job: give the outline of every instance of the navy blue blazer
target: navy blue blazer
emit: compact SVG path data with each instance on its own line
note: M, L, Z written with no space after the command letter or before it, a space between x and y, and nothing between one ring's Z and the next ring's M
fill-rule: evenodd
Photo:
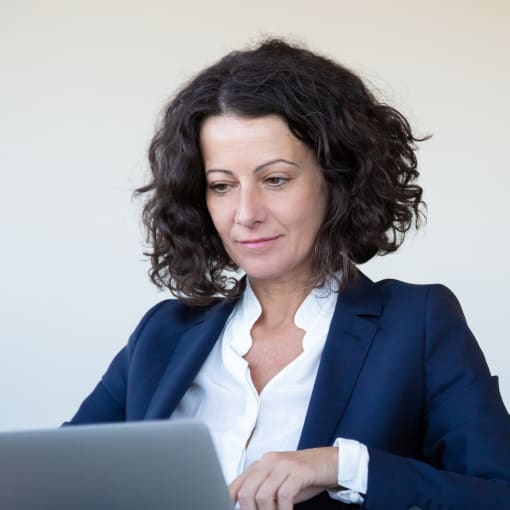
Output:
M369 510L407 510L413 507L431 510L510 510L510 419L500 396L496 377L492 377L478 345L469 329L457 300L446 287L439 285L413 285L393 280L374 283L361 274L339 296L320 364L298 448L331 445L336 437L353 438L367 445L370 457L367 495L363 507ZM115 358L100 382L80 407L70 424L168 418L195 377L221 332L233 306L232 302L221 301L209 307L193 308L174 300L167 300L155 306L144 316L125 347ZM345 505L322 494L295 507L303 509L353 509L353 505Z

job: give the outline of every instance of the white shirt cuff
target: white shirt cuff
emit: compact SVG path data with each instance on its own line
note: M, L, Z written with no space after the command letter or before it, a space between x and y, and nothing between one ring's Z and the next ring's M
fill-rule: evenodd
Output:
M339 486L344 488L336 491L328 489L328 493L331 498L350 504L362 504L367 490L369 454L366 446L358 441L341 438L337 438L332 446L338 447L338 476L337 481Z

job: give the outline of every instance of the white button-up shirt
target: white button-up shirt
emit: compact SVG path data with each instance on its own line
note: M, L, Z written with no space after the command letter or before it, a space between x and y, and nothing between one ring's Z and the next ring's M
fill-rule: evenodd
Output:
M260 304L248 282L245 291L229 317L219 338L194 381L172 414L170 419L191 418L201 420L209 427L227 484L231 482L252 462L261 458L264 453L272 451L295 451L299 441L319 364L338 296L337 292L324 289L313 289L298 309L294 318L295 325L305 331L303 339L303 352L272 378L259 394L253 384L248 363L244 358L252 346L251 329L262 312ZM352 441L341 440L335 443L342 451L342 461L339 465L339 484L354 490L329 493L333 498L348 502L358 503L362 501L359 492L366 492L366 473L368 465L368 454L364 446ZM359 481L360 462L366 471Z

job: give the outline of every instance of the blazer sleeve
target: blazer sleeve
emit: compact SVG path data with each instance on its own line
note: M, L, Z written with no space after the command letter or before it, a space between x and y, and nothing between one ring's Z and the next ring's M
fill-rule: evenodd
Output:
M510 419L500 396L496 377L492 377L479 347L468 327L457 299L446 287L435 285L429 287L425 315L424 351L426 386L426 403L423 442L423 461L402 457L369 446L368 488L363 507L368 510L426 510L510 510Z
M91 393L82 403L73 418L64 425L118 422L127 420L126 411L129 371L132 357L138 342L151 318L160 310L167 305L168 300L159 303L150 309L143 317L130 337L126 346L114 357L107 370Z

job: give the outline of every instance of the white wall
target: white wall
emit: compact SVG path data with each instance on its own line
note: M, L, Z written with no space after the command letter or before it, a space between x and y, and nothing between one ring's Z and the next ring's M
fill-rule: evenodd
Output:
M73 414L146 309L167 295L157 293L148 282L138 219L139 205L131 200L131 191L146 180L145 155L157 114L172 91L193 72L227 52L267 34L290 35L358 70L411 119L419 134L434 133L433 139L422 146L420 160L430 220L423 233L411 238L400 253L371 262L363 268L371 277L396 277L417 282L444 282L456 292L493 371L499 375L504 399L510 406L510 349L507 330L509 272L505 255L509 250L507 218L509 178L508 123L510 116L509 23L510 5L507 1L356 2L317 0L313 2L218 0L214 2L135 1L42 1L0 0L0 173L2 190L0 204L1 239L0 262L0 430L55 426Z

